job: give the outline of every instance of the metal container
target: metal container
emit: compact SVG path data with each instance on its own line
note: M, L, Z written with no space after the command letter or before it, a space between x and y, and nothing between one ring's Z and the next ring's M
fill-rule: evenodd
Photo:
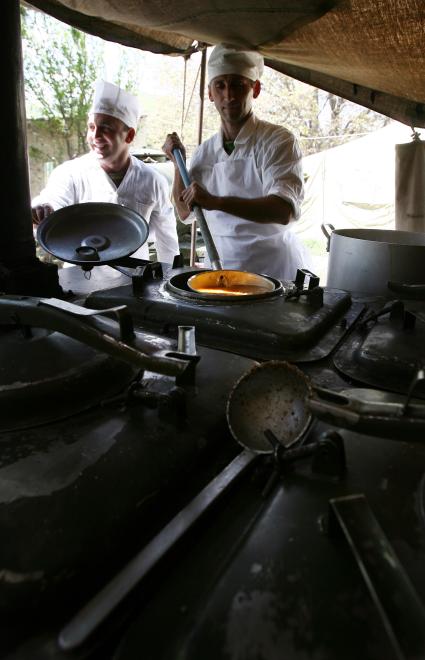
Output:
M209 299L219 297L220 299L238 296L258 297L275 291L277 287L272 279L258 274L243 271L233 270L212 270L194 274L188 279L187 284L190 289L201 294Z
M323 232L328 239L329 260L327 282L328 287L364 294L391 297L402 294L408 297L425 297L425 234L392 230L366 229L348 229L334 230L333 225L322 225Z

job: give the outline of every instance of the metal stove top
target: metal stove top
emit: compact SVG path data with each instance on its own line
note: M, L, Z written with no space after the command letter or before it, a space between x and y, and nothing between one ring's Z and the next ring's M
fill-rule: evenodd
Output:
M148 329L173 337L177 336L177 327L182 324L195 326L197 340L201 344L244 355L257 359L288 359L295 362L302 362L320 359L327 355L337 346L364 309L363 305L353 302L349 293L318 287L294 295L293 283L287 283L279 294L255 300L246 301L240 298L233 302L205 300L186 296L186 281L195 271L188 269L173 271L171 280L181 278L181 294L166 280L152 278L130 285L92 293L86 302L90 307L101 308L122 304L126 304L137 323Z
M91 556L100 557L98 575L71 597L59 588L53 606L37 611L36 600L4 626L2 653L6 660L46 659L53 660L138 660L141 656L159 660L182 657L188 660L271 660L275 658L343 660L422 660L425 656L425 441L401 436L395 441L388 426L388 437L360 433L316 420L304 438L299 454L283 454L278 463L270 456L255 456L244 451L232 441L223 425L223 408L230 381L243 366L237 355L219 354L205 348L207 359L203 364L217 375L211 388L202 368L189 400L193 426L185 427L182 458L178 464L176 449L183 436L172 433L167 409L134 408L129 417L120 407L113 418L125 419L132 431L123 438L114 430L114 450L108 454L100 486L95 478L103 460L108 428L101 417L91 415L84 459L89 460L95 447L102 451L98 468L75 474L71 486L55 494L53 512L47 497L32 502L58 523L50 538L61 540L61 514L73 511L74 495L80 491L84 524L95 524L88 536ZM309 309L307 298L270 300L255 305L219 306L177 300L164 291L163 282L149 281L143 297L122 284L91 296L87 304L108 307L126 302L142 324L160 326L165 331L190 319L205 332L215 326L224 327L227 312L238 321L219 337L240 336L244 321L261 345L259 352L267 357L266 328L285 325L286 314L304 324L319 318L323 308ZM354 302L345 293L323 290L323 298L335 325L342 325L326 349L302 346L298 354L318 357L300 365L316 385L339 391L363 382L357 374L335 367L333 348L339 358L357 335L370 338L366 347L380 347L371 329L377 326L369 314L382 311L384 301ZM144 502L155 518L155 498L149 501L149 485L169 478L179 463L185 475L174 487L173 502L157 511L159 524L148 534L138 524L132 528L140 543L128 542L138 492L145 492ZM104 518L116 535L120 516L125 516L125 547L115 571L101 571L105 544L96 542L96 527ZM55 448L72 430L48 425L34 459L37 466L55 436ZM124 574L128 590L99 625L89 626L109 600ZM13 500L13 519L4 508L4 521L25 531L25 498ZM212 465L190 461L204 446L206 425ZM411 322L399 309L390 322L383 314L378 321L397 329ZM274 338L273 359L285 354L282 337ZM31 445L31 432L23 433L24 445L15 444L15 453ZM35 540L42 517L33 515ZM124 506L113 504L124 487ZM402 354L408 355L408 341L402 340ZM48 556L57 556L57 542ZM314 450L302 453L306 445L314 445ZM75 530L82 530L74 515ZM343 321L353 311L353 321ZM290 355L297 355L295 341ZM257 310L263 313L256 325ZM10 461L19 463L18 453Z
M342 478L313 472L311 463L285 469L272 492L266 497L261 496L268 475L254 470L211 518L163 570L163 580L138 591L139 612L121 639L113 660L135 660L143 653L158 660L183 657L187 660L268 659L275 658L345 660L387 660L423 658L425 651L425 550L424 483L425 447L342 432L348 470ZM157 635L159 622L168 635Z
M266 458L244 459L244 452L232 462L245 460L244 470L223 491L214 506L207 507L207 490L201 491L204 513L177 542L168 546L177 526L181 531L199 503L199 497L191 501L131 562L116 574L134 578L143 562L153 564L117 608L113 608L106 621L85 637L87 628L116 590L112 582L80 602L80 609L58 616L60 599L48 631L23 642L7 660L86 658L93 660L138 660L141 656L163 660L181 657L191 660L224 660L237 658L266 660L285 657L297 660L308 658L385 660L422 659L425 640L425 537L424 486L425 446L362 435L316 423L304 442L334 442L336 436L344 449L345 463L329 460L329 447L316 462L308 458L282 465L277 478L268 489L274 464Z

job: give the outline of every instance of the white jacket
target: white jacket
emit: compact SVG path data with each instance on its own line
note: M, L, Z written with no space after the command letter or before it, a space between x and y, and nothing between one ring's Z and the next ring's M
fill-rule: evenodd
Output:
M303 175L300 150L294 135L284 128L261 120L252 115L243 126L236 139L234 150L229 156L223 148L223 136L221 131L200 145L195 151L191 160L190 171L191 178L213 195L249 198L277 195L291 204L294 220L300 217L300 206L303 199ZM281 279L294 279L297 268L311 268L309 253L288 225L273 223L259 223L244 219L219 211L205 211L203 211L224 268L249 271L272 276Z
M175 255L179 254L179 249L174 211L170 201L168 183L165 177L154 169L133 156L124 178L118 188L101 167L97 159L91 152L73 160L64 162L53 170L46 186L32 202L33 207L39 204L50 204L54 210L74 204L85 202L106 202L120 204L138 212L149 223L149 241L154 241L159 261L171 264ZM147 242L131 256L143 259L150 259Z

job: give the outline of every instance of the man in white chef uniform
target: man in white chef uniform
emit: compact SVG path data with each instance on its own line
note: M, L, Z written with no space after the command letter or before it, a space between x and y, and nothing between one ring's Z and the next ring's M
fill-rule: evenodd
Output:
M208 93L221 118L221 130L196 149L190 163L191 185L186 189L176 167L173 191L174 200L181 219L191 222L190 208L195 204L204 209L205 217L224 268L249 271L268 275L285 280L294 279L298 267L311 269L309 253L290 227L290 222L299 218L303 192L303 175L300 149L294 135L285 128L261 120L254 115L252 109L253 100L260 94L261 86L260 79L264 66L263 57L256 52L233 49L220 44L213 49L208 62ZM168 134L162 150L174 161L172 150L177 146L186 156L184 147L176 133Z
M155 241L158 261L171 265L175 256L179 254L179 249L174 212L169 197L167 178L129 153L130 146L134 139L139 117L139 108L137 98L114 84L101 80L96 82L93 103L88 117L87 140L90 151L85 155L63 163L53 170L46 186L32 202L33 223L38 224L50 213L62 207L84 202L105 202L123 205L138 212L149 223L149 241ZM131 256L143 259L149 259L148 244L146 243Z

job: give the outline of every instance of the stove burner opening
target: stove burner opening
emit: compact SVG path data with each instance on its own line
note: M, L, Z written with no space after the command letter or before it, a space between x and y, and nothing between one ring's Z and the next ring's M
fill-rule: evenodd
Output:
M243 302L249 300L261 299L272 296L281 295L283 291L283 287L280 281L270 277L242 271L223 270L219 271L203 271L195 270L174 275L166 284L167 290L176 296L193 299L210 301Z

